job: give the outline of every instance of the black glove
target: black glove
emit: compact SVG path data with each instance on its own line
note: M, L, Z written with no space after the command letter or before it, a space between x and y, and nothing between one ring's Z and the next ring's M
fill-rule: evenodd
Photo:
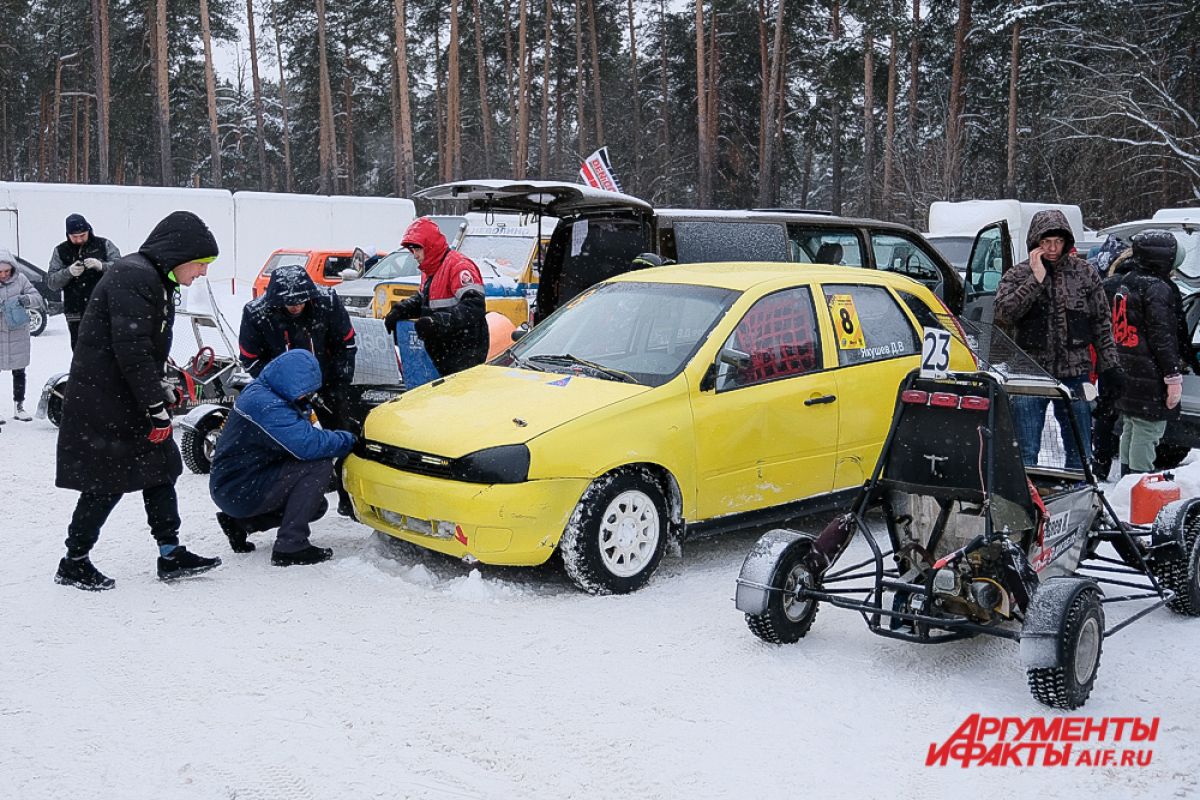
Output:
M397 306L393 306L384 319L385 327L389 334L394 337L397 323L401 320L399 309Z
M1100 384L1105 395L1116 398L1121 395L1124 385L1124 378L1122 373L1118 367L1110 367L1100 372Z
M422 316L415 321L414 326L415 330L422 339L426 338L429 334L433 333L436 327L434 319L430 316Z
M157 403L146 409L149 416L152 426L146 437L154 444L161 444L171 437L172 429L172 421L163 403Z

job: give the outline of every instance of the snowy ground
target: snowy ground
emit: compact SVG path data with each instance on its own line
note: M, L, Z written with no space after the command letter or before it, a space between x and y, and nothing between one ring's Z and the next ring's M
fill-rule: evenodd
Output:
M184 542L197 552L222 555L222 568L186 584L162 585L154 577L155 552L136 496L118 505L93 555L98 566L119 582L115 591L93 595L52 584L75 494L53 488L55 429L46 421L12 422L8 374L0 378L0 410L9 420L0 436L0 485L5 486L0 543L0 798L239 798L721 798L970 796L1157 798L1193 796L1200 773L1200 623L1161 610L1107 642L1087 716L1163 718L1148 768L925 768L928 745L947 739L969 714L1055 717L1030 697L1015 644L988 639L935 647L914 646L873 636L853 613L823 608L808 639L786 649L766 646L750 635L731 600L738 568L754 537L738 536L689 545L681 558L668 558L648 588L629 597L582 596L554 569L473 572L459 563L380 540L363 527L333 515L318 523L314 540L336 550L332 563L284 570L269 566L269 545L248 556L231 554L215 523L204 477L187 474L179 481ZM70 361L65 324L58 316L34 343L29 400L35 402L43 380ZM1186 492L1198 493L1200 465L1179 471Z

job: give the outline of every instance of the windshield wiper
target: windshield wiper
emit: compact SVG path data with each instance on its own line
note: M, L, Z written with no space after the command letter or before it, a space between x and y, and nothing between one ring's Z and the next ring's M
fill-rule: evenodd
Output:
M512 353L513 366L523 369L528 369L532 371L536 371L545 372L546 370L534 364L530 363L530 360L521 358Z
M639 382L628 373L577 357L568 353L563 354L536 355L528 357L527 361L535 361L553 364L577 365L614 380L627 383L637 383Z

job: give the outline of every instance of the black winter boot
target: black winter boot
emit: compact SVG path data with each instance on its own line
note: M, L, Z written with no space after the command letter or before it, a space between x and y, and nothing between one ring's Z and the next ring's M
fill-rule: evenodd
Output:
M272 564L276 566L310 565L320 563L332 558L333 552L331 548L323 548L310 545L304 549L293 553L284 553L277 551L272 552Z
M204 573L220 565L222 561L218 558L209 558L201 557L190 552L184 546L176 546L169 557L159 557L157 563L158 578L163 581L171 581Z
M94 591L102 591L114 588L116 582L98 571L91 562L89 558L75 559L64 557L60 561L54 580L57 584L76 587L83 590Z
M247 540L249 533L240 521L223 512L216 512L216 520L229 541L232 550L236 553L246 553L253 552L256 548L255 544Z

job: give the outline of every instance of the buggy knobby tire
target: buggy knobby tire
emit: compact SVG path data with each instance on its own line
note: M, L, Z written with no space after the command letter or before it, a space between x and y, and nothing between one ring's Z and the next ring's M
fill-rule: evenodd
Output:
M62 380L53 387L47 399L46 412L46 417L55 427L60 427L64 417L63 412L63 406L67 384L66 380Z
M778 560L772 572L769 584L770 588L765 611L760 614L745 614L747 625L752 633L765 642L773 644L790 644L798 641L806 635L812 624L819 607L818 601L811 598L796 598L795 589L802 587L813 589L819 588L820 582L805 563L805 557L810 549L806 546L794 545L788 548Z
M591 594L621 594L633 592L645 585L659 564L666 546L668 527L667 509L662 488L649 472L637 468L608 473L594 481L584 493L571 516L560 542L560 549L566 574L578 587Z
M31 336L37 336L44 332L47 326L48 313L40 309L30 308L26 309L29 319L29 331Z
M1179 466L1190 452L1190 448L1183 445L1161 442L1157 446L1154 464L1155 470L1166 470L1173 469Z
M1150 570L1162 588L1174 591L1174 597L1166 604L1173 612L1188 616L1200 616L1200 513L1189 514L1182 523L1182 556L1157 556L1149 561Z
M1057 665L1053 666L1027 669L1027 677L1030 690L1035 699L1047 706L1069 710L1081 707L1087 700L1093 687L1100 659L1104 634L1104 615L1098 590L1090 587L1078 593L1066 608L1055 645Z
M211 471L213 453L215 452L216 443L226 418L226 413L213 412L200 419L192 430L184 429L181 436L180 447L182 458L189 470L196 474L207 474Z

